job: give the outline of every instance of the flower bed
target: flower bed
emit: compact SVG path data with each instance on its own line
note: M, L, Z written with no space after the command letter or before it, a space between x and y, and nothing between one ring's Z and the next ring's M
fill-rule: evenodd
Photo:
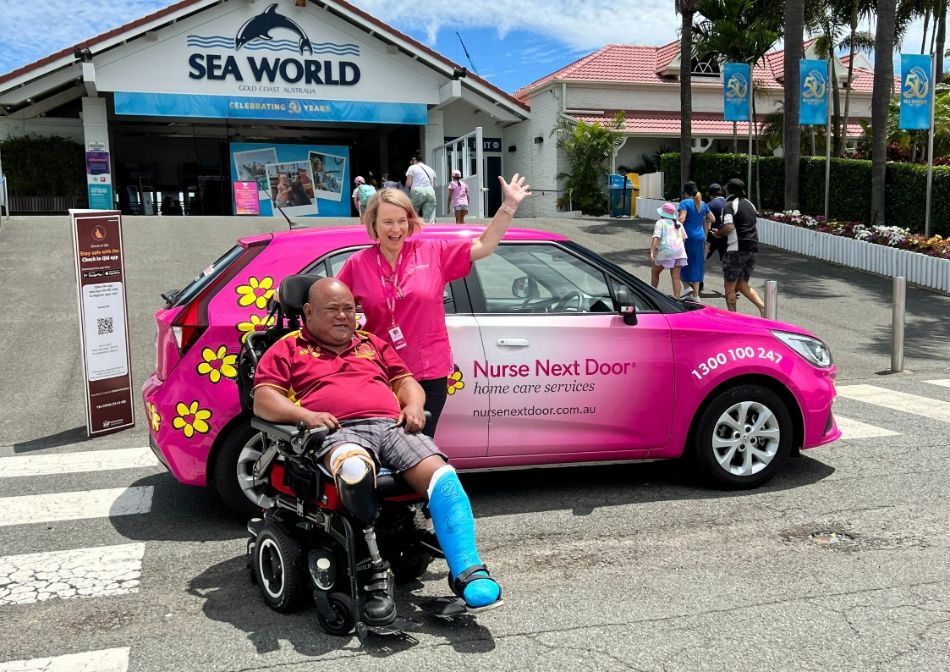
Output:
M777 213L763 213L767 219L809 229L817 232L850 238L945 259L950 259L950 238L944 238L938 235L927 237L921 234L911 233L909 229L893 226L866 226L859 222L832 220L825 221L823 216L814 217L802 214L796 210Z

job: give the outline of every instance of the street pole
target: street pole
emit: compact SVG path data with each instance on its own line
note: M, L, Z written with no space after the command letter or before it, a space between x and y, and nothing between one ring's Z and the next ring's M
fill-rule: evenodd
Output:
M777 321L777 281L771 280L766 281L765 292L766 318L773 321Z
M924 234L926 238L930 237L931 198L932 192L933 160L934 127L936 88L937 79L936 66L936 57L934 53L931 56L931 72L930 111L930 124L928 142L928 162L926 186L925 215L925 221Z
M753 86L751 79L752 66L750 64L749 100L748 119L748 160L747 171L746 194L751 197L752 195L752 145L752 96L754 95Z
M2 167L2 150L0 150L0 193L0 199L2 202L6 214L6 218L9 222L10 216L10 206L7 186ZM0 218L2 218L3 213L0 211Z
M831 69L833 67L834 55L832 54L828 62L826 94L827 125L826 130L826 155L825 178L824 214L826 222L829 217L830 183L830 173L831 125L832 120L830 99L831 93L832 74Z
M905 315L906 285L906 279L902 276L893 277L892 329L891 354L891 372L898 373L903 372L904 358L904 337Z

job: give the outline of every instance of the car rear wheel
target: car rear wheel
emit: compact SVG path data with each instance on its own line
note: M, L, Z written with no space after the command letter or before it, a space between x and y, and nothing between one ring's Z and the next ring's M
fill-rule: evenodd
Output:
M789 454L792 441L792 423L789 411L780 397L768 388L753 384L743 384L720 391L705 408L698 423L694 448L697 466L712 484L718 487L733 489L755 488L769 480L781 466Z
M234 428L222 443L215 462L214 473L214 485L219 497L225 505L243 517L252 517L260 514L261 510L273 506L273 501L268 492L266 479L254 479L252 468L261 455L263 438L261 434L245 423Z

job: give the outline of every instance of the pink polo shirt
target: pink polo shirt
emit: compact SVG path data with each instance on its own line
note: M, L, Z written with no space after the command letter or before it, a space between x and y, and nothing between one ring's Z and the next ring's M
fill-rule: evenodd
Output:
M376 245L356 253L344 265L336 277L350 288L366 317L366 329L392 344L389 331L394 323L399 326L407 345L397 352L417 380L427 380L445 377L455 369L446 327L443 301L444 285L467 275L471 268L471 241L407 240L400 254L395 273ZM388 295L394 296L395 315L391 313L384 291L384 279L389 285ZM394 279L401 291L397 293L392 290Z

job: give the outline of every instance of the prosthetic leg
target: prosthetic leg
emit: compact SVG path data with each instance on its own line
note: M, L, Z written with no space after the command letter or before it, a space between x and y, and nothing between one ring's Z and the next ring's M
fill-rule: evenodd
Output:
M499 584L489 574L487 568L478 555L475 544L475 526L470 503L453 467L446 465L437 470L433 475L428 489L429 509L438 540L449 566L449 586L459 600L443 600L440 616L450 618L465 613L475 613L503 605Z
M365 571L363 576L365 596L363 607L364 619L369 626L386 626L392 624L396 617L396 608L392 590L392 577L389 564L381 557L373 527L379 515L379 506L376 494L376 470L374 461L365 449L355 444L341 444L333 450L330 457L330 468L343 506L361 526L369 554L368 560L360 564L360 569Z

